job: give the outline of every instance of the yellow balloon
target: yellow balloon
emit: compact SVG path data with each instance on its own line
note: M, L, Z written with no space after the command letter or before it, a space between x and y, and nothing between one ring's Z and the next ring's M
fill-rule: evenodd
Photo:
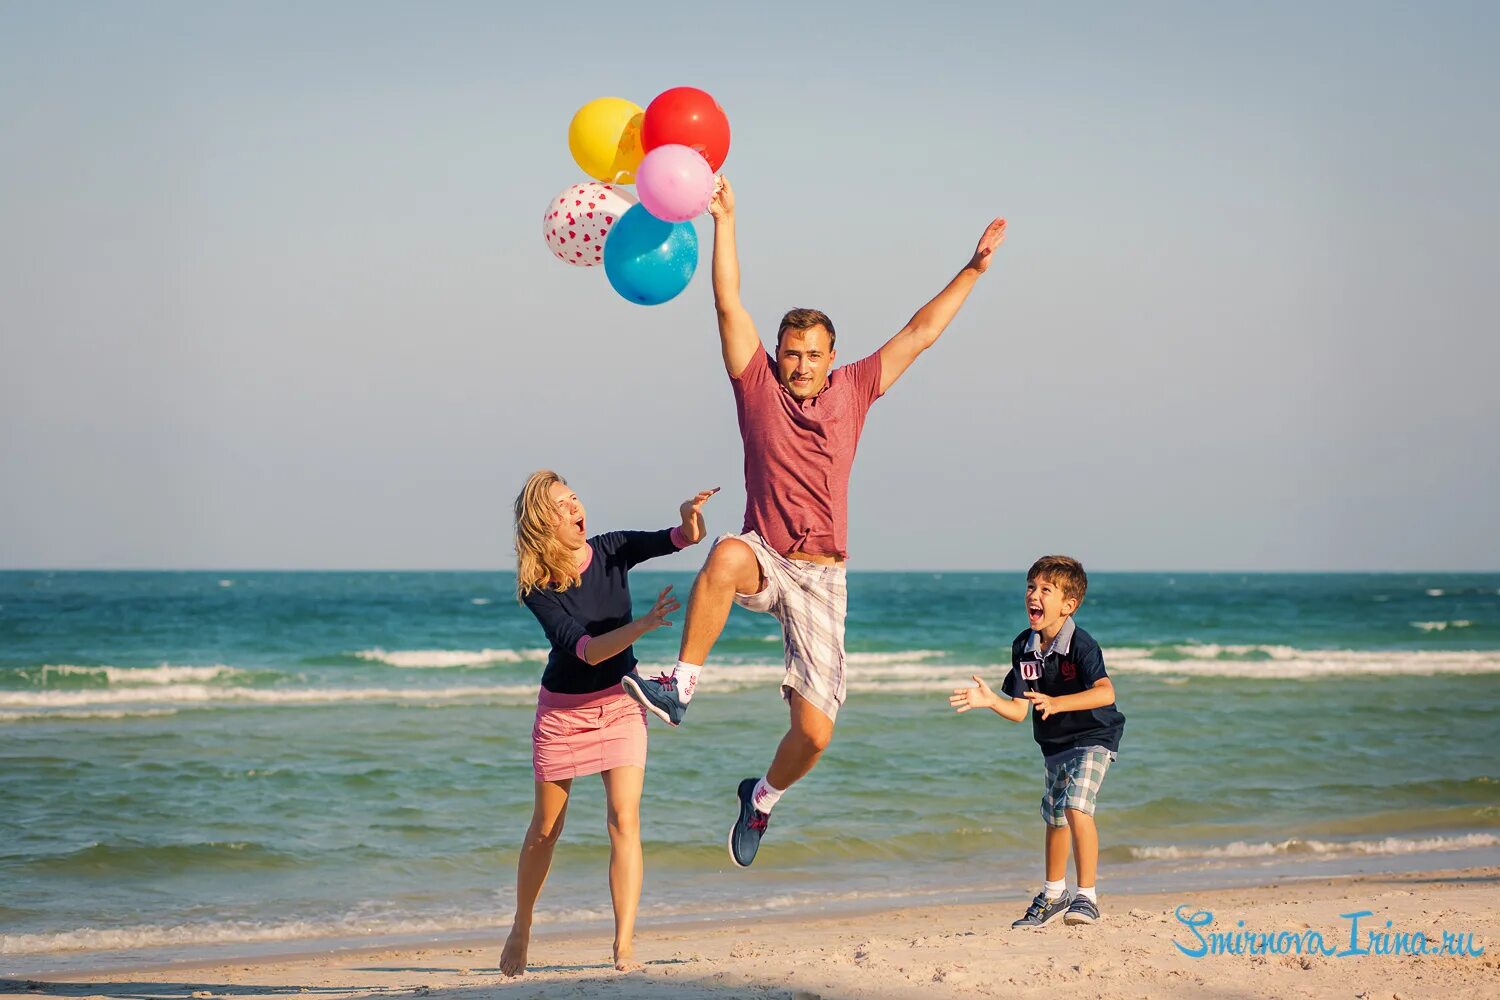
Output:
M603 97L587 103L574 114L568 130L569 148L575 160L587 175L607 183L634 184L634 173L645 153L641 144L641 128L644 117L643 109L630 101L614 97Z

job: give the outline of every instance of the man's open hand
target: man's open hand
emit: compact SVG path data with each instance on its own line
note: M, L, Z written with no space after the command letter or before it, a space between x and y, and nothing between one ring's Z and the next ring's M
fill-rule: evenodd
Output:
M1006 230L1006 221L1000 217L988 224L977 245L969 266L982 274L986 271L992 258L993 251L1004 242Z
M732 188L727 178L719 174L715 179L714 193L709 205L709 212L716 221L721 221L733 217L734 211L734 196Z

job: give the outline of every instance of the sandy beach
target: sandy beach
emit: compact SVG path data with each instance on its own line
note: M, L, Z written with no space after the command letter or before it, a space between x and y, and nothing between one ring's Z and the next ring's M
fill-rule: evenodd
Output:
M384 995L443 998L596 996L696 1000L733 997L874 1000L890 998L998 996L1031 997L1335 997L1361 998L1494 997L1500 989L1500 867L1281 882L1257 887L1102 897L1106 920L1092 927L1066 927L1060 921L1034 932L1009 929L1022 901L905 908L861 913L643 928L637 942L643 968L623 975L609 968L607 932L536 934L529 973L511 980L497 973L500 938L418 947L297 953L279 957L0 981L0 995L8 997L272 997L307 993L332 998ZM1283 954L1253 954L1245 938L1243 953L1225 954L1223 933L1270 935ZM1459 954L1411 954L1418 931L1437 949L1448 931ZM1371 953L1351 954L1349 913L1359 913L1359 947ZM1210 912L1214 923L1195 929L1178 917ZM1330 954L1306 954L1316 934ZM1208 951L1195 959L1182 951Z

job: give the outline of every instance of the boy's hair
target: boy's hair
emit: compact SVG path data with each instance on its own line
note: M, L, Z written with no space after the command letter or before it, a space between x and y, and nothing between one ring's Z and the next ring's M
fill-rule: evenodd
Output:
M1043 579L1062 589L1065 598L1071 598L1082 604L1088 585L1086 572L1080 562L1070 557L1061 555L1048 555L1037 560L1028 571L1027 580Z
M783 337L788 330L804 331L821 325L828 331L830 339L830 348L834 348L836 341L836 333L831 319L822 311L808 308L795 308L785 314L778 329L777 340L778 348Z

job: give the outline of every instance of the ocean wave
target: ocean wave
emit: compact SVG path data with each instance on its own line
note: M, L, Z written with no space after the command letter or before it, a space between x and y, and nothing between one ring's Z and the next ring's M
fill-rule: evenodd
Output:
M406 669L474 668L498 664L515 664L527 662L545 662L550 651L546 649L522 649L445 650L441 649L411 650L387 650L378 647L353 653L358 659Z
M846 654L846 663L852 666L897 664L903 664L923 661L947 655L941 650L912 650L892 652L856 652Z
M426 688L302 688L261 689L182 684L153 688L127 689L97 689L66 691L0 691L0 708L84 708L93 706L137 704L252 705L319 705L375 702L432 704L463 701L478 703L525 704L534 702L537 694L536 684Z
M1185 645L1165 648L1123 647L1104 651L1107 669L1124 673L1258 679L1313 679L1335 676L1413 676L1490 674L1500 672L1500 651L1388 651L1310 650L1274 645L1234 646L1206 645Z
M1408 623L1413 627L1417 628L1425 632L1438 631L1443 631L1449 628L1464 628L1471 627L1473 623L1469 620L1454 620L1452 621L1415 621Z
M457 919L422 918L374 922L355 916L324 921L298 920L276 923L247 920L174 925L146 924L113 929L85 927L67 931L21 934L0 934L0 955L20 955L75 951L119 951L178 946L224 944L242 944L381 934L396 936L428 934L461 929L464 925Z
M1168 679L1206 677L1237 679L1313 679L1336 676L1398 676L1471 675L1500 673L1500 651L1440 651L1378 652L1338 650L1307 650L1271 645L1262 646L1173 646L1168 658L1162 658L1160 648L1126 647L1104 651L1106 666L1112 672L1158 676ZM851 691L890 692L944 692L969 684L971 675L978 674L994 686L1010 667L1004 663L912 663L906 654L892 654L890 662L848 662L847 683ZM784 673L783 664L710 665L701 675L700 687L709 692L780 683ZM641 664L641 674L670 671L672 664Z
M46 687L78 681L87 682L103 682L109 685L132 686L169 685L187 682L205 683L246 677L250 672L224 665L194 666L180 666L165 664L154 667L122 667L103 665L48 664L37 667L20 668L16 675L38 686Z
M537 692L536 681L435 687L389 685L304 687L300 678L274 675L287 683L254 685L243 682L249 672L227 667L166 667L156 668L75 667L46 669L96 673L109 684L35 686L24 689L0 689L0 709L21 710L21 715L0 713L0 722L20 721L37 710L93 710L180 705L320 705L366 702L433 704L466 703L520 705L533 703ZM1500 673L1500 651L1437 651L1381 652L1337 650L1303 650L1278 646L1182 646L1163 659L1160 648L1117 648L1104 653L1111 673L1157 677L1168 684L1203 679L1312 680L1339 676L1400 677L1446 675L1482 675ZM968 684L975 673L996 686L1008 668L1004 663L925 663L908 652L848 661L847 684L851 693L945 693ZM785 666L778 662L709 665L699 683L705 692L728 692L781 684ZM672 670L669 663L642 663L639 671L647 677Z
M1374 840L1332 841L1296 838L1273 842L1253 842L1239 841L1220 846L1147 846L1126 848L1132 860L1224 860L1303 855L1312 856L1395 855L1475 849L1500 846L1500 834L1473 833L1460 836L1439 836L1415 839L1392 837Z
M216 841L189 843L152 844L123 840L119 842L96 842L65 853L34 856L18 865L14 858L8 859L13 867L38 873L68 875L115 876L122 874L178 874L193 868L224 870L255 870L296 867L301 860L298 856L257 843L245 841Z
M33 721L53 721L58 720L83 721L162 717L176 715L177 709L148 709L144 710L119 710L73 711L64 710L19 712L0 712L0 724Z
M0 955L25 955L85 951L128 951L168 947L247 944L325 939L389 938L498 931L504 927L510 911L509 905L490 909L449 910L428 915L390 913L384 904L371 904L328 919L308 919L273 922L239 920L170 925L146 924L117 928L84 927L63 931L0 935ZM779 912L893 900L906 902L949 899L975 890L961 886L929 889L900 887L877 890L783 892L752 899L697 899L680 903L646 903L640 915L649 919L706 918L751 912ZM600 907L564 907L537 913L538 925L602 923L610 919L610 910Z

